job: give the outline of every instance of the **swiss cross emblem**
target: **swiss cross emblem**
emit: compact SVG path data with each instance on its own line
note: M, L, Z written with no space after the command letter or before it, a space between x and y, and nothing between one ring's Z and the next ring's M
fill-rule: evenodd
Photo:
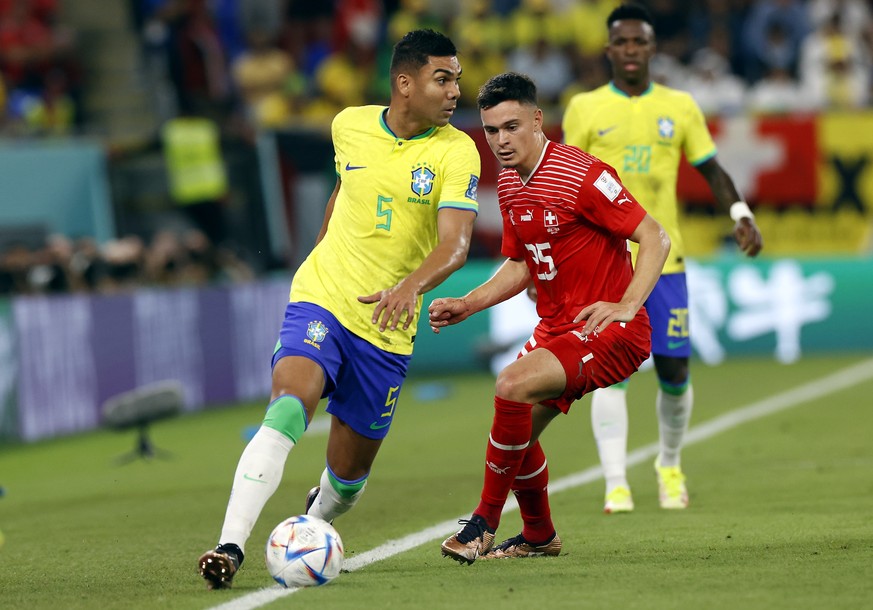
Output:
M544 214L544 224L547 229L547 233L554 234L559 231L558 224L559 226L558 216L551 210L546 210Z
M545 222L545 226L550 227L554 227L558 226L558 218L556 214L550 210L546 210L544 217Z

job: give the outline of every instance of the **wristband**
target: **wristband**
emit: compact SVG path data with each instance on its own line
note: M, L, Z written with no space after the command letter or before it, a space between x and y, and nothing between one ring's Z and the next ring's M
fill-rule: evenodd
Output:
M734 222L737 222L744 218L754 219L754 215L746 202L742 201L737 201L731 205L729 213L731 218Z

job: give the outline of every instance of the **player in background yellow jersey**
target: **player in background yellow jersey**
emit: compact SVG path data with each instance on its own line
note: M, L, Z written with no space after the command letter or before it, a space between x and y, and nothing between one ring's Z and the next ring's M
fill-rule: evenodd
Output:
M285 317L273 356L272 395L264 421L239 460L218 546L199 557L198 568L209 589L229 587L243 559L245 544L264 505L278 487L289 452L299 440L314 415L321 398L328 397L327 411L332 417L324 472L306 499L306 513L330 521L351 509L362 496L371 466L393 420L411 354L423 294L437 286L466 262L477 206L480 158L471 138L448 124L458 102L461 69L453 42L432 30L416 30L403 37L395 46L390 69L392 87L390 105L347 108L334 118L332 129L337 178L314 249L294 275Z
M660 384L656 402L661 448L655 462L661 508L682 509L688 505L688 494L680 464L680 451L692 410L693 392L689 372L690 342L688 322L688 294L685 281L684 248L679 228L676 189L679 162L682 154L703 175L720 207L729 213L735 223L734 236L742 252L755 257L764 245L752 213L736 189L732 180L716 160L716 149L699 108L690 95L652 82L648 64L655 51L655 36L650 13L641 5L623 4L607 17L608 39L606 54L612 68L612 82L593 91L579 94L570 100L563 119L564 142L578 147L614 166L625 186L668 233L673 246L659 282L645 304L651 318L653 359ZM630 512L634 506L626 475L627 429L626 382L595 391L592 400L592 424L606 480L605 513Z

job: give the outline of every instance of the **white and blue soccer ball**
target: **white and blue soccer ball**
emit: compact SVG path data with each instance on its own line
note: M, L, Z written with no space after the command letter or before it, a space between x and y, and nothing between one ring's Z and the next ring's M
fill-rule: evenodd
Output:
M344 550L340 536L333 526L324 520L308 515L297 515L289 518L277 525L268 538L265 551L266 565L270 574L276 582L285 587L297 587L316 586L326 584L339 575L343 564Z

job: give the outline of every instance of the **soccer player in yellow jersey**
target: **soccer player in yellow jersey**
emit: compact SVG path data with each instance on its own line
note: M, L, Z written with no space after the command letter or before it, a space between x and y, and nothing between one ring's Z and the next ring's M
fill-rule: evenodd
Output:
M408 32L395 46L390 68L391 98L389 106L353 107L340 112L332 123L337 179L315 247L293 277L289 301L273 358L272 395L264 421L239 460L218 546L198 559L198 569L210 588L228 588L243 559L245 544L262 509L279 484L287 456L307 428L321 398L328 397L327 410L332 416L325 466L318 485L307 495L306 512L329 522L351 509L362 495L373 461L393 420L412 351L423 296L465 263L476 215L480 159L472 139L448 124L458 102L461 68L451 39L428 29Z
M618 7L607 17L608 39L606 54L612 68L612 82L595 90L572 97L563 119L564 140L615 166L624 185L667 231L673 245L659 281L646 303L652 326L652 351L659 384L656 406L660 433L660 450L655 462L661 508L682 509L688 505L688 495L680 463L680 450L692 411L693 393L689 373L690 346L688 320L688 298L684 268L684 245L679 231L676 186L679 162L682 152L707 181L719 206L728 211L735 224L733 233L741 250L753 257L762 249L762 238L748 205L742 200L729 176L716 161L716 150L701 111L690 95L652 82L648 64L656 49L651 15L640 5L627 4ZM629 512L634 506L626 475L627 415L625 382L595 391L592 400L592 424L606 480L605 513Z

